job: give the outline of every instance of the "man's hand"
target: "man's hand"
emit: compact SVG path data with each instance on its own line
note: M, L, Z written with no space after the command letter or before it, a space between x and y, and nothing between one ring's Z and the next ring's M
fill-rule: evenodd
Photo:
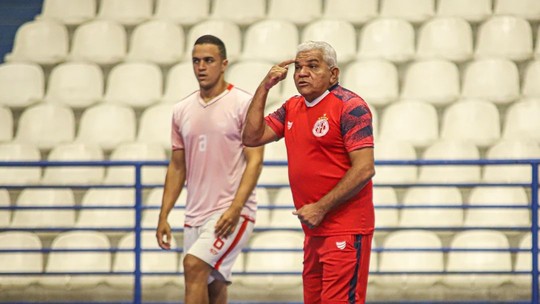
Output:
M217 236L225 238L232 234L235 230L240 218L241 213L241 209L235 208L231 206L231 207L224 212L221 216L217 222L215 226L215 232Z
M269 90L279 82L286 78L288 70L288 65L295 62L295 60L294 59L290 59L282 62L277 65L274 65L270 70L263 81L265 90Z
M156 236L158 244L162 249L169 250L171 247L171 239L172 241L171 229L169 223L165 220L160 220L158 224L158 226L156 230Z
M293 215L296 215L301 222L311 228L317 227L322 221L327 212L316 203L312 204L308 204L295 211L293 211Z

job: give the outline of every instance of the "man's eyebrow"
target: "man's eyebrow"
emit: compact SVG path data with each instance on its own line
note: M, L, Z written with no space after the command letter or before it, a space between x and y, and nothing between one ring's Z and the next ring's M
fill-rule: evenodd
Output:
M194 59L203 60L214 59L214 57L212 56L200 57L192 56L192 60Z
M315 59L311 59L307 60L307 63L318 63L320 62L318 58L317 60L315 57ZM295 61L296 66L298 63L299 65L299 61Z

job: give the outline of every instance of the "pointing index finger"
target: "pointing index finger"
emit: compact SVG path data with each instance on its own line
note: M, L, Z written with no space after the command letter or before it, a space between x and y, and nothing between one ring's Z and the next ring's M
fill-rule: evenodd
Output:
M282 67L286 67L286 66L295 62L295 59L288 59L290 60L286 60L278 64L278 66Z

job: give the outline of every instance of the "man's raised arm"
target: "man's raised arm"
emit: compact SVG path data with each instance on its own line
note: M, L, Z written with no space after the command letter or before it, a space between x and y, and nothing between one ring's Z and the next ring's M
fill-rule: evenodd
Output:
M286 78L288 69L288 65L295 62L295 60L286 60L277 65L273 66L258 87L250 104L246 117L246 122L242 136L243 144L246 146L251 147L263 145L277 139L275 132L264 122L264 111L269 90L279 82Z

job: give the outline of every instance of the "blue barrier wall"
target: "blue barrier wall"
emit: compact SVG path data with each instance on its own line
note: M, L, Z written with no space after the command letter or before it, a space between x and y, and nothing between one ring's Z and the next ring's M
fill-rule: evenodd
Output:
M143 166L165 166L168 162L137 162L105 161L97 162L0 162L0 169L4 167L93 166L122 166L135 168L135 179L132 185L64 185L60 186L44 185L0 185L0 188L13 190L27 188L112 188L129 188L135 190L135 227L111 228L104 227L92 230L135 232L135 245L133 250L135 258L135 272L108 272L106 273L94 272L76 273L78 272L30 273L0 272L1 276L42 275L68 275L81 276L96 274L119 275L129 274L134 276L134 290L132 303L142 303L142 276L169 275L181 275L183 272L172 270L168 272L141 272L141 253L154 250L141 248L141 231L154 229L141 227L141 214L146 209L156 209L160 207L143 206L142 196L143 190L147 187L159 187L163 185L143 185L141 181L141 170ZM531 183L475 184L471 183L461 184L379 184L374 186L410 187L415 186L429 187L438 186L457 186L463 188L478 186L488 187L493 186L503 187L518 186L529 188L531 192L531 200L529 208L531 209L531 227L510 227L498 228L503 230L532 231L532 244L538 244L538 231L532 227L538 227L538 167L540 160L489 160L467 161L422 161L381 161L376 163L377 166L390 165L394 166L411 165L421 166L440 165L531 165ZM451 251L480 252L508 251L513 252L530 251L532 255L532 272L526 271L512 271L508 272L492 271L475 271L461 272L443 271L443 275L457 274L504 275L532 275L532 286L538 286L538 247L534 246L530 249L509 248L508 250L479 248L446 248L436 249L446 253ZM398 228L380 227L379 231L415 229L450 230L486 229L486 227L418 227ZM49 231L58 232L76 230L89 230L83 227L24 229L7 227L2 231L21 230L44 232ZM393 275L408 274L431 275L435 272L416 271L402 272L394 272L374 271L371 275ZM433 251L433 249L419 248L402 248L384 249L379 246L373 249L374 252L395 251ZM97 251L118 252L130 250L115 248L97 250L85 248L74 248L60 251L76 252ZM300 275L300 272L244 272L237 275L265 275L269 274L282 275ZM16 249L0 250L0 253L19 252L31 252L40 251L49 253L55 251L49 247L41 250L24 250ZM539 303L539 297L538 288L531 287L531 300L523 303ZM270 249L252 248L244 251L300 251L295 249L274 248ZM396 206L394 208L456 208L456 206ZM13 205L6 207L0 207L0 210L36 209L36 207L28 206L21 207ZM469 205L462 208L509 208L513 206L473 206ZM265 166L284 166L285 162L266 162ZM74 207L42 207L37 209L63 209ZM256 231L278 230L282 228L260 228ZM114 209L116 207L86 207L87 208ZM392 208L387 206L380 206L376 208ZM86 208L78 205L77 210ZM182 252L181 245L176 251ZM271 187L276 185L258 185ZM180 227L176 232L182 232ZM510 303L517 303L514 299ZM488 229L497 229L489 226Z

